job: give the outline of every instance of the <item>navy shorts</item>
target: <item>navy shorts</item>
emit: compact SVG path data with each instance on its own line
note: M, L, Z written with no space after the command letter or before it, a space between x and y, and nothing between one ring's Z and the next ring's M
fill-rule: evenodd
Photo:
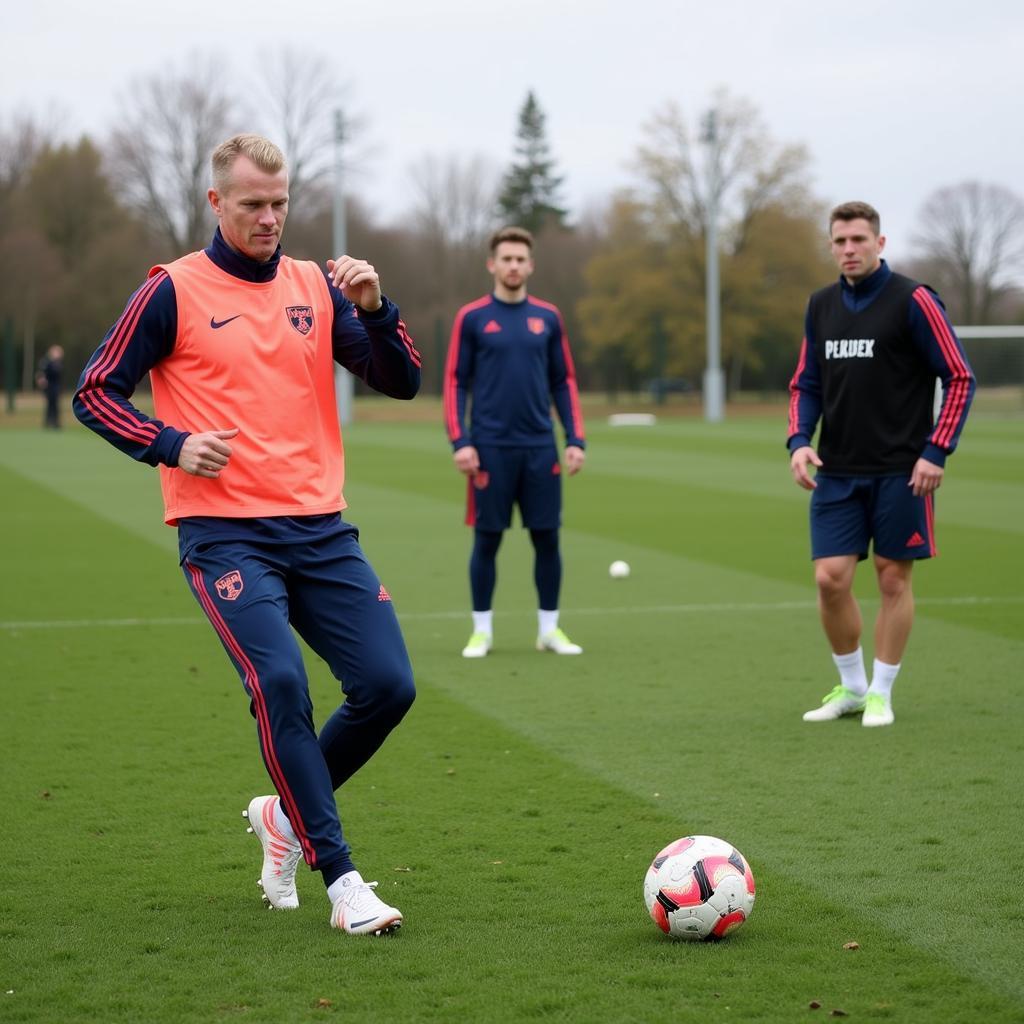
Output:
M518 504L523 526L529 529L541 530L558 529L561 523L561 466L554 442L545 447L507 447L477 446L480 463L480 472L468 480L466 516L466 524L484 531L499 532L510 527L513 506Z
M925 559L937 555L934 527L934 495L915 496L909 484L909 476L900 474L874 477L849 477L831 476L818 473L810 505L810 524L812 559L854 554L865 560L871 542L875 554L891 560Z

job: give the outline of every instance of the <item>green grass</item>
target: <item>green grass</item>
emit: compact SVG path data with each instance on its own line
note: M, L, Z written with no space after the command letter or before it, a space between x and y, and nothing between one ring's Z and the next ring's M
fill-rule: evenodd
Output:
M392 941L359 940L331 932L319 877L300 873L300 911L271 915L257 899L258 849L239 814L252 794L267 790L246 700L215 636L198 613L176 565L175 532L161 525L156 476L76 428L55 435L32 429L0 431L2 749L6 826L0 834L0 1022L531 1021L791 1021L844 1009L853 1020L1024 1022L1022 756L1024 421L977 415L938 495L940 558L915 572L919 615L896 693L894 728L864 731L855 720L808 727L799 718L833 683L815 609L806 535L806 496L789 482L780 416L713 425L685 419L646 429L612 429L594 420L586 471L566 484L564 626L587 652L573 660L536 654L529 542L513 530L500 552L495 651L480 663L457 656L469 632L463 493L438 424L356 423L346 432L349 513L402 618L420 689L416 706L379 755L338 796L358 864L406 914L406 926ZM650 857L672 839L696 831L725 836L745 853L759 883L752 921L722 944L667 942L645 916L640 887ZM319 718L333 710L337 690L324 665L308 660ZM877 606L867 565L857 581L868 619ZM610 581L606 566L617 557L631 562L630 579Z

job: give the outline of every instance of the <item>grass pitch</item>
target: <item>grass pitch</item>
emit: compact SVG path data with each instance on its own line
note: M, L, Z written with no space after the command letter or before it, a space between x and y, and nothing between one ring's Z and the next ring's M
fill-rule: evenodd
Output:
M301 871L299 911L266 913L258 898L259 850L239 812L266 784L242 687L179 575L174 532L161 525L156 476L81 431L0 430L3 568L0 633L5 828L0 833L0 1020L41 1022L400 1021L789 1021L843 1010L855 1021L1024 1021L1021 800L1024 504L1024 421L976 415L937 497L940 558L914 572L919 615L896 690L894 727L864 731L856 719L810 726L799 719L834 683L817 617L807 551L806 496L790 482L778 416L613 429L591 421L587 469L566 484L564 627L587 651L578 659L536 654L530 550L522 531L509 532L499 558L495 650L480 662L458 657L469 631L463 493L439 425L359 421L346 432L349 513L402 618L420 689L416 706L379 755L338 796L358 865L407 916L395 939L374 941L331 933L320 878ZM751 922L720 945L668 942L645 916L640 887L650 858L671 839L696 831L724 836L752 862L759 896ZM334 708L338 690L322 663L308 659L319 718ZM877 606L868 565L857 582L869 622ZM609 580L607 566L622 557L633 566L628 580Z

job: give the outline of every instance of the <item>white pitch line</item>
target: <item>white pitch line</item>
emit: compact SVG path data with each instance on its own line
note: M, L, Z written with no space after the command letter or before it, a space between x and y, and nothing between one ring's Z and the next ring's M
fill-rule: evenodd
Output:
M755 602L701 603L562 609L565 613L573 615L684 614L695 614L741 612L764 612L768 613L816 609L815 600L759 603ZM193 626L207 624L205 617L168 617L55 620L16 620L0 621L0 629L9 631L46 629L109 628L152 626ZM960 596L943 598L919 598L914 601L917 606L992 606L1023 603L1024 596L987 597L983 596ZM469 614L466 610L425 612L399 612L400 621L419 621L463 618ZM878 604L877 599L861 599L861 603L867 605Z

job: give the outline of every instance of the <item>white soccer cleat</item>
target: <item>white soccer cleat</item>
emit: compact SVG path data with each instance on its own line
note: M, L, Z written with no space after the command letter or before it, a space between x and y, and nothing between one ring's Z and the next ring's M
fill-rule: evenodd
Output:
M393 934L401 927L403 919L400 911L384 903L376 894L374 890L379 883L356 882L345 887L341 896L333 903L331 915L331 926L356 935L384 935Z
M487 633L477 631L472 634L462 652L463 658L481 658L486 656L491 649L492 645L492 635Z
M809 722L831 721L846 715L855 713L863 710L865 706L865 697L839 685L826 695L820 707L807 712L803 716L803 720Z
M869 727L875 727L891 725L894 721L894 714L892 710L891 701L881 694L869 692L867 695L862 720L862 726Z
M538 651L547 651L562 655L578 655L584 652L582 647L572 642L562 629L556 629L537 638L536 647Z
M299 905L295 882L296 870L302 854L300 845L282 834L274 823L274 814L279 798L275 796L254 797L242 815L251 822L247 831L256 835L262 845L264 857L261 877L257 884L263 889L263 899L272 909L296 909Z

